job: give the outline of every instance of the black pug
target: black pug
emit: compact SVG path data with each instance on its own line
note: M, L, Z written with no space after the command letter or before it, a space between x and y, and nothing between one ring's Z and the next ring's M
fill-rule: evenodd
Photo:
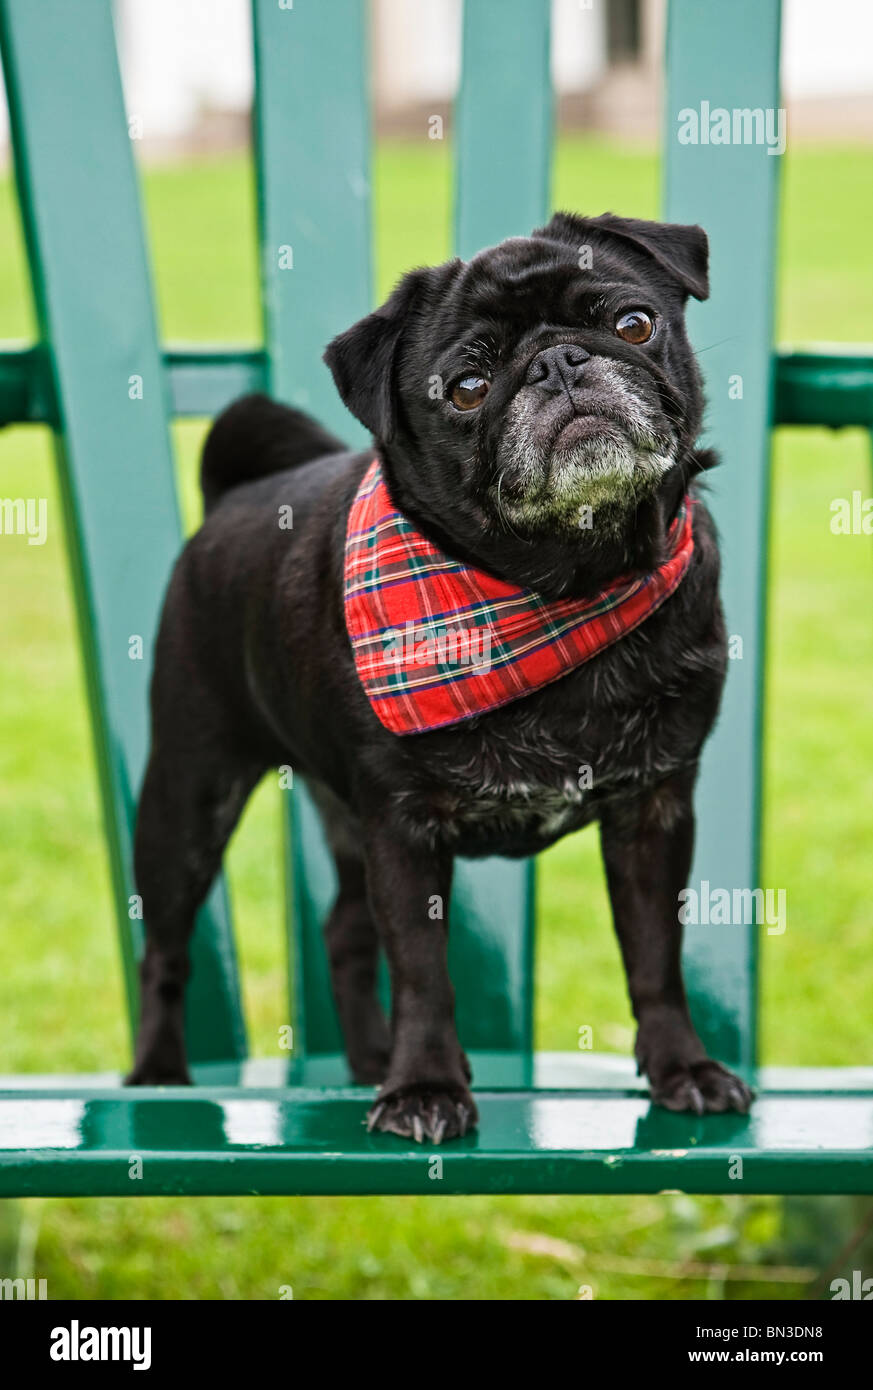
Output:
M693 503L693 557L679 588L639 627L559 678L486 713L434 731L399 735L383 727L357 675L344 618L344 550L349 507L376 454L394 504L421 535L464 564L552 600L593 597L621 576L648 573L664 561L669 528L695 475L715 460L695 448L703 407L700 377L682 317L687 296L707 296L707 239L700 227L559 213L543 228L462 260L407 273L384 305L335 339L324 354L343 401L374 436L375 447L354 454L307 416L258 395L237 401L214 423L201 462L206 519L174 567L160 627L152 689L152 747L139 807L134 864L147 927L133 1084L187 1083L183 1009L191 928L244 804L266 769L289 764L312 789L336 863L340 892L324 928L336 1003L354 1080L380 1085L369 1127L436 1143L465 1133L477 1124L470 1069L456 1032L445 923L427 905L449 899L454 856L529 856L598 819L613 914L637 1024L636 1057L656 1102L673 1110L746 1112L753 1095L743 1082L707 1055L689 1017L680 964L679 894L690 872L694 824L692 796L701 748L716 718L726 667L726 637L718 593L719 559L712 521L700 500ZM392 997L390 1026L376 997L378 943L388 955ZM579 793L578 767L592 768L591 788ZM293 530L277 519L291 505Z

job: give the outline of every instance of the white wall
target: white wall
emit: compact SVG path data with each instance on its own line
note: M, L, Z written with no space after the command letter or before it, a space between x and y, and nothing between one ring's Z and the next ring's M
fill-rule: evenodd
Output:
M128 114L142 116L145 136L173 137L189 130L203 107L245 109L251 101L253 75L250 7L246 0L115 0L116 29Z
M601 75L606 65L605 13L602 0L594 0L590 7L575 0L553 0L552 61L552 74L556 89L559 93L588 90Z
M428 99L443 101L455 91L459 79L461 38L461 0L418 0L412 5L409 0L378 0L373 9L371 32L372 53L380 104L389 109Z
M782 79L787 98L841 96L873 92L873 0L785 0L783 8L782 59Z

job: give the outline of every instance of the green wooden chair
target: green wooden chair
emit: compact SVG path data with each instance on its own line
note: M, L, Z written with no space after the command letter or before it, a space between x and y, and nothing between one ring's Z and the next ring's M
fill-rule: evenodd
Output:
M282 1061L249 1061L227 897L219 881L197 921L188 1024L195 1088L123 1090L118 1075L0 1079L0 1194L499 1192L873 1192L873 1070L756 1070L755 928L688 930L688 975L698 1026L718 1056L743 1070L762 1092L750 1116L691 1117L653 1109L629 1059L532 1051L533 868L499 861L464 867L457 884L452 945L461 1038L473 1055L482 1128L435 1156L398 1138L368 1135L362 1123L367 1093L347 1085L319 930L333 881L311 806L297 796L288 838L295 1050ZM39 343L0 354L0 422L48 423L54 431L100 774L129 1007L134 1015L141 925L130 917L132 824L146 750L148 661L128 660L128 637L141 634L148 652L180 532L168 430L169 416L211 415L245 390L264 389L310 410L350 441L360 440L319 359L324 342L370 308L365 5L359 0L253 1L257 88L255 127L265 330L262 350L166 349L158 343L136 181L119 78L109 0L0 0L0 29L21 206L40 321ZM713 496L724 543L724 590L730 631L744 635L745 660L732 664L724 712L705 759L695 880L744 887L757 884L769 428L782 422L873 425L873 359L858 353L773 354L771 328L778 167L759 145L721 148L716 181L707 149L675 140L677 111L689 106L778 107L779 0L736 0L728 7L672 0L667 45L665 216L706 225L712 241L713 299L693 309L692 334L705 343L712 434L725 454ZM466 0L462 85L456 123L456 242L462 256L542 222L547 210L550 153L549 6L546 0ZM728 403L725 381L737 372L744 378L744 404ZM291 245L294 270L280 269L280 248ZM129 1180L131 1155L143 1159L141 1180Z

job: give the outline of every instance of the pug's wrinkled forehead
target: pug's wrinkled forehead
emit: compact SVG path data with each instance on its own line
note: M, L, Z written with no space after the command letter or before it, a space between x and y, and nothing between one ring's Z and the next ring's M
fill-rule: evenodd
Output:
M546 324L597 328L609 312L636 297L671 312L680 312L689 294L701 299L707 295L707 240L700 228L628 221L607 215L589 220L563 213L528 237L515 237L483 250L459 267L446 289L436 321L448 336L465 321L474 324L493 320L500 331Z

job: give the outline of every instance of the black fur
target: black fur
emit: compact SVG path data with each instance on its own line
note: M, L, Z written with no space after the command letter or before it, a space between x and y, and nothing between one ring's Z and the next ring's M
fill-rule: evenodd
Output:
M375 717L357 678L342 614L342 567L346 513L374 450L351 454L309 418L257 395L237 402L216 421L204 451L203 484L208 519L184 549L169 586L154 662L152 747L136 828L136 873L148 930L134 1083L187 1081L182 1016L190 931L238 815L257 780L269 767L287 763L308 780L322 815L339 872L340 894L325 928L334 989L353 1076L382 1086L370 1119L375 1128L438 1141L463 1133L477 1120L468 1066L455 1031L444 924L427 911L435 894L448 903L454 855L529 855L594 819L599 821L610 895L638 1028L636 1052L656 1100L674 1109L747 1109L749 1090L706 1054L689 1020L681 974L678 895L689 874L693 836L692 793L700 750L717 714L726 661L715 536L703 503L694 508L695 555L688 574L674 595L641 628L558 682L501 709L447 730L396 738ZM409 273L383 307L333 341L325 355L346 404L373 431L394 500L427 534L456 556L550 596L591 594L622 573L658 564L681 496L712 457L695 449L703 405L698 370L684 330L684 299L707 294L705 234L698 228L558 214L547 227L463 261ZM631 438L638 462L626 482L598 493L593 480L609 446L622 453ZM644 307L657 323L651 342L632 346L615 335L618 314ZM470 373L491 380L479 409L459 414L449 399L454 381ZM393 1000L390 1029L376 1001L377 942L388 954ZM584 530L567 508L595 497L594 525ZM592 768L593 788L580 798L575 790L582 766ZM293 530L279 527L280 508L293 506ZM661 459L655 482L640 482L650 461Z

